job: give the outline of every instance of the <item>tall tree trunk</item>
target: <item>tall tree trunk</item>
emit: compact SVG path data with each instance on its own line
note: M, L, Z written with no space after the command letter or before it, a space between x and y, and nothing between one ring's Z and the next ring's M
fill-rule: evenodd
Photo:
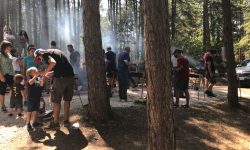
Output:
M81 10L81 5L80 0L78 0L77 5L77 16L75 20L76 26L77 24L75 31L76 31L75 34L75 41L77 41L78 49L80 49L80 37L82 30L79 29L82 29L81 22L82 21L77 21L80 20L80 14L83 14L81 12L82 8ZM82 53L81 55L83 55Z
M34 40L34 45L35 43L38 47L37 33L38 29L37 28L37 14L36 10L37 4L36 6L37 2L38 1L34 1L33 4L33 30L34 36L33 34Z
M226 63L227 67L228 83L228 93L227 98L228 96L228 102L230 106L234 107L238 106L238 96L237 79L235 67L235 60L233 44L232 25L232 17L231 4L230 0L222 0L223 12L224 24L223 22L224 41L224 45L226 52L226 59L227 59Z
M211 48L210 35L209 20L209 11L208 7L209 3L209 0L203 0L203 49L204 51L212 49Z
M172 0L172 5L171 12L172 10L171 23L171 39L174 39L175 37L176 27L175 29L176 15L176 10L177 0Z
M18 21L19 27L19 31L22 30L22 0L18 0L18 4L19 8L18 7L19 12L18 16L19 15L18 19L19 17ZM25 0L25 2L26 2L26 1ZM27 6L27 5L26 4L26 6Z
M134 14L135 28L135 42L136 40L135 47L135 55L136 53L135 58L137 60L139 60L139 43L140 45L139 40L140 36L139 35L139 30L138 19L139 21L138 17L139 19L138 12L138 5L137 0L134 0L133 5L134 3Z
M108 95L107 91L105 71L104 55L102 49L101 31L100 26L100 17L99 4L99 0L83 0L83 7L84 13L83 11L84 22L83 20L84 28L84 38L83 40L85 48L85 52L86 64L88 80L88 90L89 108L89 112L90 116L94 119L98 121L105 121L109 119L111 113L111 109Z
M41 3L41 10L42 8L41 13L42 11L41 16L42 14L41 19L42 17L41 26L41 37L42 41L41 39L41 44L40 46L44 47L48 47L49 43L49 35L48 20L48 14L47 5L45 0L42 0Z
M53 27L54 25L53 29L54 39L56 41L58 41L58 1L56 0L54 2L55 11L54 12L54 24Z
M143 1L145 0L140 0L140 8L139 19L140 19L139 23L140 21L139 26L140 30L139 31L140 37L139 42L140 40L140 46L139 46L142 51L141 58L143 61L145 57L144 54L145 56L144 45L144 12L143 7L144 3Z
M0 24L0 41L3 41L3 29L5 25L5 21L4 20L5 16L4 7L5 5L4 4L5 0L4 2L3 0L2 5L0 5L0 21L1 19Z
M28 35L31 41L31 39L34 39L29 35L31 35L32 29L32 24L31 13L27 13L31 11L32 10L30 10L32 6L31 5L30 0L26 0L25 3L26 11L28 11L26 14L25 12L26 16L27 20L26 18L27 25L26 28L25 28ZM19 25L21 26L20 29L24 29L22 27L22 23ZM22 17L21 20L18 21L22 21ZM33 42L29 41L31 43Z
M159 0L155 1L149 0L144 0L145 24L144 23L145 28L144 37L145 35L146 65L146 69L148 88L147 113L148 111L148 126L149 130L148 137L148 148L151 150L170 150L175 149L174 130L173 115L172 104L173 100L172 96L171 79L170 52L170 34L168 20L168 0Z
M7 19L6 20L6 24L9 28L10 24L10 18L9 20L10 12L10 2L11 1L7 0L6 13L7 11L6 16Z

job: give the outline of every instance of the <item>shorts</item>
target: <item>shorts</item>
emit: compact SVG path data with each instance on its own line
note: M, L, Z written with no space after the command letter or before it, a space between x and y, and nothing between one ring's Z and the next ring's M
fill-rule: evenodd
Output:
M202 75L202 77L205 77L206 75L205 70L199 69L198 72L198 74Z
M188 89L189 84L189 80L179 79L181 78L175 78L174 83L174 87L175 89L184 91Z
M54 78L53 77L53 81L51 89L51 101L54 103L61 103L62 97L64 101L71 101L73 96L74 90L74 78L73 76L71 77Z
M215 76L211 77L210 76L207 72L206 77L209 83L216 84L216 80Z
M40 99L29 99L27 102L27 112L39 111L40 107Z
M23 107L23 103L22 99L12 98L14 99L10 99L10 108L22 108Z
M11 87L13 83L13 76L11 75L6 74L5 76L4 74L5 80L5 82L0 81L0 95L5 95L7 87L7 86Z

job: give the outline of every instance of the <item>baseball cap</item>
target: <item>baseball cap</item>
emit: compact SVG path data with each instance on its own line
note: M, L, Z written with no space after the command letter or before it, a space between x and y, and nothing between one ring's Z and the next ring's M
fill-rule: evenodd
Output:
M40 60L38 56L39 56L39 52L40 53L42 49L40 48L39 48L35 50L34 53L34 61L35 63L39 63Z

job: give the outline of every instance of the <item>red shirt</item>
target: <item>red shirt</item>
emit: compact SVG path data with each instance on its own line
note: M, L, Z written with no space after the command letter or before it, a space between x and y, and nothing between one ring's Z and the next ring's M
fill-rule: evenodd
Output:
M189 80L189 63L187 59L183 57L181 57L177 59L177 67L182 69L178 70L180 71L177 71L176 75L178 79L179 78L185 80Z

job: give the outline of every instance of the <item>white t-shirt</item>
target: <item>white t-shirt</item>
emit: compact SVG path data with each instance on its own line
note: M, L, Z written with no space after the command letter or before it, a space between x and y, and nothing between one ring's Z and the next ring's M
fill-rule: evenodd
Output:
M21 69L19 63L17 62L18 58L16 57L12 57L12 63L14 71L21 71Z

